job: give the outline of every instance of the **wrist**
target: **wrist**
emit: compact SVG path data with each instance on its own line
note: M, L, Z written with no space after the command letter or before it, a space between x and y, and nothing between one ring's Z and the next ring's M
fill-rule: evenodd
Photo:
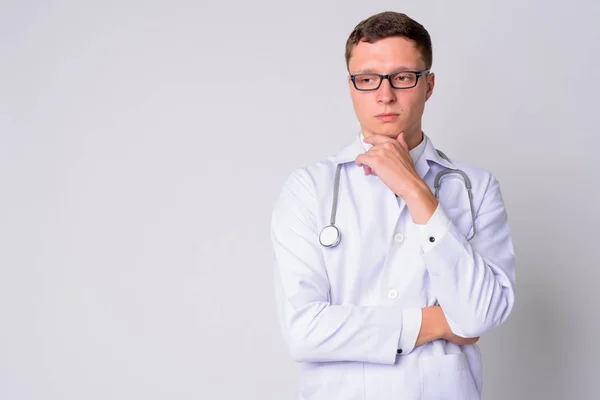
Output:
M451 332L444 313L440 306L432 306L432 312L434 316L435 324L435 333L437 339L443 339L447 337Z
M411 215L413 223L422 225L426 224L434 213L438 206L438 201L427 185L423 180L421 180L411 185L410 189L404 199Z
M412 184L410 184L408 189L403 197L407 203L415 203L423 201L431 197L435 198L435 197L425 182L419 177L416 178Z
M438 325L438 330L439 338L447 340L453 334L447 321L444 313L441 306L436 306L436 310L435 310L437 318Z

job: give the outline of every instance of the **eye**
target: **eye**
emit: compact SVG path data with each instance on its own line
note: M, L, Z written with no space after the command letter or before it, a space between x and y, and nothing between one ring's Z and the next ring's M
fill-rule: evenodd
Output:
M357 88L357 89L368 90L374 89L378 86L380 79L378 75L370 74L362 74L354 76L354 82Z
M414 79L414 75L410 73L400 73L394 77L394 81L401 82L409 82L413 80Z

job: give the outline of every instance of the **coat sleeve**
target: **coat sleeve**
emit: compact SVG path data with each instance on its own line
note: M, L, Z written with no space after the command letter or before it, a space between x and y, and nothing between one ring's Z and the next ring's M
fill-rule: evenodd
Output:
M330 299L330 286L321 246L318 241L317 204L313 182L306 170L300 169L291 174L284 184L273 210L271 225L271 235L275 259L274 275L275 297L279 324L290 353L295 360L317 362L357 361L386 364L394 364L399 353L403 356L410 353L414 347L421 326L422 316L420 308L403 308L396 306L359 306L350 304L332 305Z
M443 208L440 204L427 224L422 226L421 251L431 280L432 288L445 314L452 332L460 337L477 337L499 325L506 320L513 308L515 297L515 261L513 245L506 211L498 181L490 174L485 193L475 219L476 235L470 242L465 238L444 212Z

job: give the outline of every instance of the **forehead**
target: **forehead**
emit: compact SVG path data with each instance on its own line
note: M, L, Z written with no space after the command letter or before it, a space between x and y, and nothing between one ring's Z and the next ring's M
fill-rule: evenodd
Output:
M419 70L424 69L425 65L420 52L417 48L414 41L401 37L390 37L371 43L361 41L353 48L351 57L349 61L349 69L351 73L358 73L366 70L371 71L377 71L383 73L390 72L394 70L403 69Z

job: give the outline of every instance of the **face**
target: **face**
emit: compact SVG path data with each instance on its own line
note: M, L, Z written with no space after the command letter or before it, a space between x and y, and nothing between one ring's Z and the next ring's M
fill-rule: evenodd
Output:
M349 77L348 80L354 109L365 138L374 134L380 134L395 138L403 131L407 142L421 141L421 120L424 109L425 103L432 94L435 78L433 74L427 74L420 77L416 86L409 89L393 89L387 79L383 80L378 90L370 91L357 91ZM415 71L421 71L426 69L426 65L413 41L400 37L390 37L371 43L361 42L353 48L348 67L351 75L368 72L382 74L397 72L404 70Z

